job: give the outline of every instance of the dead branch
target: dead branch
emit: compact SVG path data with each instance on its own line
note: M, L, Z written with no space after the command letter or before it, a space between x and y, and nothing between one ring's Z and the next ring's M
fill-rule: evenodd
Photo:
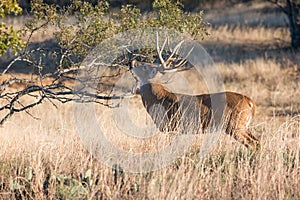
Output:
M56 107L56 102L65 103L69 102L90 103L96 103L111 108L117 107L119 105L112 101L117 99L121 100L125 98L129 98L133 96L133 94L125 93L118 96L111 93L115 83L128 69L125 61L113 63L109 65L105 65L100 63L96 64L107 68L107 73L98 76L93 73L90 77L88 73L86 79L81 79L77 77L81 70L86 70L79 66L63 67L64 59L68 59L68 53L63 53L57 62L58 64L54 72L43 73L43 71L46 67L45 60L49 50L40 48L32 50L28 50L12 60L2 73L0 79L0 125L3 125L13 114L21 112L25 112L33 117L30 113L30 109L47 101ZM26 77L18 77L17 74L10 72L11 67L16 64L17 60L28 65L34 71Z

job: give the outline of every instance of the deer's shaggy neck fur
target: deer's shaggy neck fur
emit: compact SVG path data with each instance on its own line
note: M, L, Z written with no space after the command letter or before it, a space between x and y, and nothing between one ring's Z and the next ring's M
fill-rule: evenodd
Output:
M170 102L170 104L174 104L174 103L178 102L176 95L166 90L161 84L155 83L149 83L141 85L140 90L141 95L144 106L148 109L147 110L154 104L158 102L166 101L166 100Z

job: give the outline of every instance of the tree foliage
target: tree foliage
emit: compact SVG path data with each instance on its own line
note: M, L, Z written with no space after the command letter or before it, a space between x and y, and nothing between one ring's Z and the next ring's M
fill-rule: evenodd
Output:
M27 25L27 28L31 31L37 29L41 24L45 23L56 27L55 38L62 49L68 49L73 54L80 58L84 57L87 53L90 50L102 41L110 37L115 34L136 28L161 27L170 28L182 32L187 32L193 36L202 38L207 33L203 19L203 11L195 14L185 13L183 10L183 5L178 1L172 0L154 1L153 3L154 13L149 14L147 17L142 17L140 9L132 5L123 5L119 12L115 13L109 13L109 3L106 1L101 1L96 5L88 2L77 0L73 0L69 6L63 7L58 15L57 6L45 4L42 0L34 0L31 5L33 18Z
M7 49L8 48L12 48L16 54L18 50L19 50L25 46L25 42L21 39L22 31L20 30L16 30L11 26L7 26L4 22L0 22L0 55L2 55ZM0 16L1 18L5 18L8 14L11 14L18 15L22 13L22 9L15 0L2 0L0 3Z

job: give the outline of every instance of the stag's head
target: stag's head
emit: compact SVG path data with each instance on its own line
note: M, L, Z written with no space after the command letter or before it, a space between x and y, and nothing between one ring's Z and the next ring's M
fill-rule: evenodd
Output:
M158 32L156 35L156 44L157 58L158 56L159 63L154 63L140 62L133 60L131 64L131 69L141 82L141 84L144 84L149 83L155 78L156 78L158 73L165 74L163 73L174 72L183 71L189 69L187 68L183 68L187 61L187 58L194 48L192 47L184 57L185 58L178 57L179 51L184 41L185 40L183 40L177 44L174 48L175 49L169 49L170 54L166 60L165 61L162 55L162 54L166 45L168 42L168 38L166 38L160 49L159 44Z
M158 71L159 73L159 68L158 64L142 62L138 62L134 60L131 64L131 69L141 82L142 83L148 83L157 76Z

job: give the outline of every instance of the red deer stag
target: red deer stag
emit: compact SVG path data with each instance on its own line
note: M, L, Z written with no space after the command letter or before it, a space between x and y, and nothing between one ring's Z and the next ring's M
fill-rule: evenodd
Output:
M237 93L227 91L218 93L194 95L176 94L169 91L163 87L163 85L156 81L154 81L158 74L159 73L182 71L188 69L183 67L187 63L187 58L193 49L193 47L184 58L180 59L176 58L176 55L183 41L176 45L171 54L165 61L162 55L167 39L164 42L160 50L157 34L156 42L157 54L160 63L151 63L132 61L130 69L131 69L140 82L140 92L143 104L147 111L158 128L162 131L170 130L173 131L179 124L182 119L182 126L185 128L186 123L196 122L194 129L196 132L200 130L205 131L212 122L212 118L215 114L212 105L212 99L216 99L219 103L224 105L222 109L222 127L225 131L225 133L232 136L247 147L257 148L259 145L259 140L253 135L248 127L256 111L256 106L254 101L248 97ZM163 113L154 110L158 107L163 108ZM189 113L183 118L182 113ZM185 110L181 108L184 104L189 106L185 106Z

